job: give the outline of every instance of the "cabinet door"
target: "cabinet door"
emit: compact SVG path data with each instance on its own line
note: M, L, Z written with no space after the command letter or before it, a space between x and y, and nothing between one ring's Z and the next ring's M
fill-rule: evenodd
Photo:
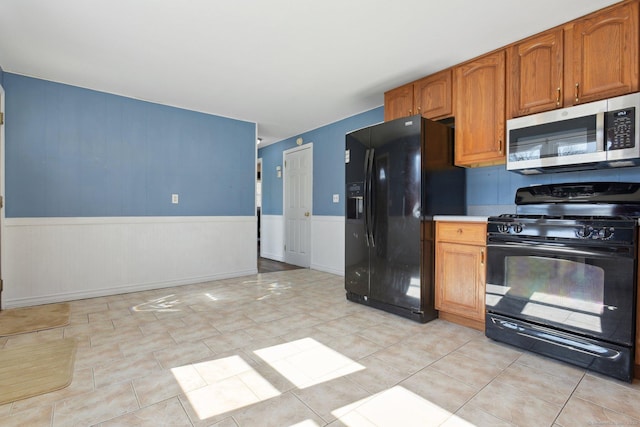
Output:
M565 105L583 103L638 91L638 2L630 2L587 17L567 26L566 67L568 73L565 80Z
M456 165L463 166L478 166L496 164L501 164L505 162L504 138L505 134L505 51L501 50L456 67L454 81L454 91L456 118L455 131L455 155Z
M452 73L451 69L447 69L414 82L414 99L417 113L428 119L440 119L452 116Z
M443 242L438 242L436 246L436 260L435 287L436 291L435 305L436 309L479 321L484 321L485 304L484 291L485 270L484 259L484 246L467 245Z
M516 117L554 109L562 106L562 100L561 93L563 85L563 29L558 29L544 33L511 46L507 52L507 87L508 117Z
M384 94L384 120L387 121L393 120L398 118L410 116L414 114L413 83L390 90Z

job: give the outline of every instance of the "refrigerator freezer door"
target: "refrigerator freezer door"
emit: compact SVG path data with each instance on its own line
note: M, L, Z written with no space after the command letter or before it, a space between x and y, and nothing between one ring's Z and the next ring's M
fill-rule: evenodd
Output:
M374 152L371 179L371 219L370 223L373 245L369 248L371 261L370 295L373 300L417 312L421 310L421 246L420 235L421 213L421 155L422 139L420 118L413 117L372 128L371 145Z
M369 129L365 129L346 135L346 151L350 154L345 160L345 175L346 179L345 198L346 203L345 222L345 288L348 293L352 293L356 299L369 296L369 258L368 237L365 221L367 217L366 213L365 194L367 187L365 180L365 164L369 149Z

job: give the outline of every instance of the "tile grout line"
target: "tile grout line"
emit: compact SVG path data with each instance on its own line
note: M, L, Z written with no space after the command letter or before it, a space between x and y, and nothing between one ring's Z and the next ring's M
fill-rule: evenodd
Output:
M522 355L522 354L509 363L506 367L502 368L500 373L494 377L487 383L483 386L472 396L462 405L456 410L456 414L460 410L466 405L475 397L486 388L495 381L498 377L500 375L508 368L512 366ZM512 422L494 414L486 412L483 408L477 408L477 409L511 425L516 426Z
M567 398L558 412L551 425L557 424L557 421L560 416L564 410L566 406L571 399L575 393L580 384L584 379L587 373L588 372L584 371L579 381L578 381L569 395L569 397ZM561 426L563 425L559 424L557 425Z
M291 390L289 390L285 393L289 393L306 407L313 413L317 416L324 421L324 426L326 426L331 423L329 422L305 402ZM338 420L338 418L335 419Z

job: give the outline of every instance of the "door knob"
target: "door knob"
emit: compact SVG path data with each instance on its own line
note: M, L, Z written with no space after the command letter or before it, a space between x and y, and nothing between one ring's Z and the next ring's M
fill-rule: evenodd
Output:
M310 216L310 212L305 212L304 216L305 214L305 217L309 217Z

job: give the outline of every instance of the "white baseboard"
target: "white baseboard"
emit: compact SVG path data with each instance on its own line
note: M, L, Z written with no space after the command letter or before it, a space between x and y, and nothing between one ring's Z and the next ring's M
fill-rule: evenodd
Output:
M318 264L312 264L310 267L311 269L324 272L329 273L340 276L344 276L344 267L342 270L336 269L331 266L327 266Z
M4 284L3 305L9 307L33 305L188 284L257 273L256 232L256 217L127 217L105 218L7 218L3 224L2 273Z
M204 277L184 278L186 279L172 281L134 284L106 289L102 289L62 293L15 299L9 301L3 304L3 308L21 307L62 302L91 298L136 292L157 289L169 288L173 287L207 282L217 280L239 277L247 275L252 275L257 273L257 268L241 272L236 272L232 274L223 274Z

